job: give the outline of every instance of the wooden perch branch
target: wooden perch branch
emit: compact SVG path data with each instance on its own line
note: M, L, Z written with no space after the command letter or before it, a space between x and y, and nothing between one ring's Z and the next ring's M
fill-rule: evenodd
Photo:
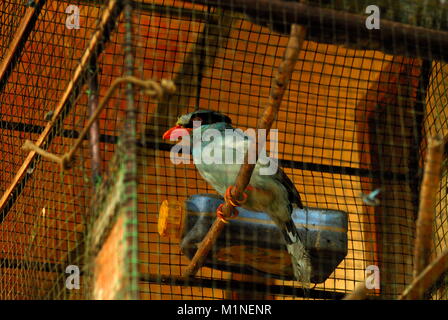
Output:
M66 170L70 168L74 158L74 154L81 145L83 141L86 137L96 120L118 86L123 83L131 83L143 87L145 93L158 99L160 99L164 96L165 92L174 92L175 88L174 83L169 80L162 80L160 85L156 82L152 80L142 80L132 76L127 76L125 77L117 78L109 88L100 104L97 107L72 147L69 152L61 156L57 156L42 149L28 140L27 139L21 149L28 151L33 151L50 160L59 164L62 170Z
M414 279L410 286L409 286L398 299L422 299L425 293L429 288L448 268L448 252L446 251L428 266L430 262L433 234L434 212L435 201L439 186L441 165L443 156L444 142L441 137L436 136L428 140L428 152L426 158L420 196L420 201L418 217L416 225L416 236L414 252L414 266L413 273Z
M279 67L276 75L272 82L272 86L268 104L265 107L262 116L257 124L258 129L266 129L266 134L268 134L273 122L276 118L284 93L290 81L301 48L306 34L306 28L298 25L292 25L291 29L291 33L285 53L284 58ZM190 277L195 275L205 260L214 243L224 228L225 222L220 219L216 219L212 226L200 245L184 274L185 277ZM251 143L245 156L244 164L241 167L234 186L231 193L233 199L241 199L242 194L248 185L256 162L252 164L248 164L248 153L257 150L257 146L253 143ZM223 217L231 217L232 208L227 201L222 208ZM259 143L258 150L262 150L264 146Z
M430 262L430 258L433 236L434 211L434 207L440 181L440 173L444 146L442 138L436 136L436 137L429 139L428 151L425 164L420 196L419 214L416 225L416 236L414 252L414 265L413 274L414 278L418 276Z
M402 300L408 300L421 299L425 293L448 269L448 249L446 249L442 254L421 272L413 281L409 286L398 299Z

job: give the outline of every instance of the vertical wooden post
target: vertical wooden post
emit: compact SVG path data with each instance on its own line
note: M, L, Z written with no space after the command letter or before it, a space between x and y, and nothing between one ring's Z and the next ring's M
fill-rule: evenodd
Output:
M137 110L135 104L135 93L133 84L129 83L126 86L126 104L127 102L126 116L122 138L119 144L119 149L122 159L121 165L123 166L124 174L124 193L121 200L121 212L124 216L124 232L125 254L124 258L125 276L125 283L123 284L124 294L123 298L134 300L139 298L139 291L138 282L139 278L138 269L138 235L137 224L138 224L137 211L137 131L136 127L137 123ZM126 76L132 76L134 73L134 65L135 61L133 49L133 39L132 4L130 0L124 0L124 9L123 7L125 32L124 37L124 53L125 57L124 66L124 72Z
M361 165L371 168L377 174L371 178L362 178L361 183L364 194L382 186L379 205L375 207L365 206L364 212L365 216L364 221L366 228L364 232L367 242L366 263L378 265L380 273L380 289L381 297L388 299L396 298L412 280L414 225L417 209L415 205L418 194L414 182L418 177L418 154L419 142L414 138L419 136L414 129L419 117L417 105L424 97L417 95L417 88L425 92L425 85L417 79L423 76L420 61L401 57L396 57L384 66L377 81L368 90L364 101L357 106L358 136L361 154Z

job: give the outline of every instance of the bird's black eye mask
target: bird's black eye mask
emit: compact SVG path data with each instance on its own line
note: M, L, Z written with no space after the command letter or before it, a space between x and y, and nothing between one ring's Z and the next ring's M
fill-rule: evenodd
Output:
M230 125L231 123L231 119L224 115L217 112L206 110L199 110L180 117L175 126L166 131L163 135L163 139L171 139L172 135L175 134L175 137L180 137L191 134L193 127L193 121L200 121L201 125L211 125L211 124L223 122Z
M185 128L193 128L193 122L196 121L200 121L202 126L203 125L210 125L216 123L224 122L228 124L231 124L231 119L227 116L216 112L210 111L196 111L191 114L190 120L187 125L182 126Z

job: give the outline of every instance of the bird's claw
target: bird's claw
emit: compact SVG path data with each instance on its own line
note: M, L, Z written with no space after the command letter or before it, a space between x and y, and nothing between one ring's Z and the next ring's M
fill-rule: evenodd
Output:
M222 209L224 205L224 203L218 206L216 213L218 218L225 223L228 223L227 219L232 219L237 217L238 216L238 212L233 205L232 207L231 205L231 216L229 217L225 217L222 211Z
M246 202L248 197L247 193L243 192L243 199L237 200L233 199L231 192L233 187L234 186L229 186L226 190L224 197L225 201L225 203L229 204L231 207L231 213L230 217L225 217L223 214L222 209L224 205L224 203L218 206L216 213L217 213L217 217L223 221L223 222L228 223L227 219L232 219L237 217L238 215L238 210L236 210L236 207L240 206ZM248 186L245 190L252 190L252 186Z
M237 207L240 206L246 202L248 197L247 193L243 192L242 195L243 195L243 199L238 199L240 200L233 199L232 193L233 186L229 186L226 190L224 197L225 201L230 203L233 207ZM251 190L252 188L253 187L249 186L245 189L247 190Z

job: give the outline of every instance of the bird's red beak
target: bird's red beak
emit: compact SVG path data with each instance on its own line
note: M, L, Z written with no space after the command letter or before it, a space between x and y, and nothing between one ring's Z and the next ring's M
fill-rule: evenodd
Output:
M189 135L192 130L191 128L185 128L180 125L176 125L168 130L163 134L162 138L168 140L173 140L180 137L184 136Z

